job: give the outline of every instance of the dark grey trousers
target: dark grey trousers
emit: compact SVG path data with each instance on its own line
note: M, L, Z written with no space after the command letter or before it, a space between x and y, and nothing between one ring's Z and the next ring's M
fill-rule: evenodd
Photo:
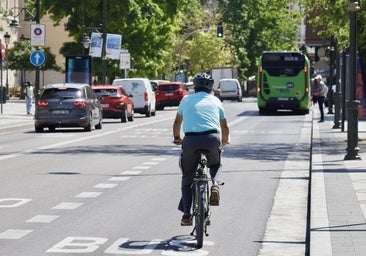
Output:
M182 173L182 181L181 185L182 195L179 205L178 209L185 213L189 213L191 208L192 200L192 186L194 173L198 165L200 155L195 153L198 149L204 149L209 151L209 154L207 156L207 166L209 167L210 171L211 178L215 178L221 166L221 157L222 149L221 142L219 134L208 134L206 135L201 135L185 136L183 140L181 156L180 157L180 166Z

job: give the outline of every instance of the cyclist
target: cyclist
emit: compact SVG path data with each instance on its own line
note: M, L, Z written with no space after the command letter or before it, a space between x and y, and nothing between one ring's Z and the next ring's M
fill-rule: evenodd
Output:
M219 176L218 172L221 166L221 160L222 146L228 143L229 135L229 128L226 119L224 109L220 100L211 93L213 88L213 79L208 73L200 73L195 76L193 81L195 93L185 96L181 101L174 121L173 128L174 143L178 145L182 145L182 150L180 158L180 167L182 171L182 179L181 186L182 196L180 200L178 209L184 213L181 221L181 225L186 226L192 225L191 215L190 211L192 202L192 190L193 176L199 161L199 155L194 152L199 149L204 149L209 151L207 158L207 163L213 183L211 190L210 205L218 205L220 197L219 193L218 180L214 178ZM183 123L184 140L180 138L180 131Z

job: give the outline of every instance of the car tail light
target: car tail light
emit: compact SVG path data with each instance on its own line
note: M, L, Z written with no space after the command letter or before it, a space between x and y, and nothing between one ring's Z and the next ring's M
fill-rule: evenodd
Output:
M38 101L37 104L39 106L43 106L41 107L48 106L48 102L46 101Z
M85 107L87 105L86 101L82 100L83 101L74 101L74 106Z
M144 100L147 101L149 100L149 97L147 92L145 92L144 95Z

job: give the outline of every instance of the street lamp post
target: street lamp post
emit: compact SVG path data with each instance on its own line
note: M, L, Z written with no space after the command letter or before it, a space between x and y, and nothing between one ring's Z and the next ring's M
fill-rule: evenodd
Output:
M106 44L107 26L107 0L103 0L103 15L102 34L102 76L101 83L104 84L105 84L106 71Z
M40 66L38 66L36 67L35 80L35 89L36 91L35 100L37 103L40 98ZM36 14L35 17L36 24L40 24L40 0L36 0L35 3Z
M360 159L358 154L359 150L358 143L358 110L360 105L360 101L356 100L357 65L356 52L357 54L357 19L356 14L360 9L358 3L354 0L350 0L350 2L347 9L350 13L350 64L349 95L349 99L346 104L347 104L348 115L347 130L347 153L344 158L344 160L353 160Z
M4 35L4 39L6 47L5 51L6 61L6 85L5 83L6 89L6 96L8 100L9 94L9 84L8 77L9 79L8 74L8 56L7 58L8 50L8 46L10 42L10 37L11 37L8 33L7 31Z

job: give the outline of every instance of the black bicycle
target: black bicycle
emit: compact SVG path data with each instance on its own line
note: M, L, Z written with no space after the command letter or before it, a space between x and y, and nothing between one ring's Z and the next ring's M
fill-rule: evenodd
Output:
M193 214L192 217L194 220L194 228L190 235L194 235L196 232L196 238L197 242L196 247L202 249L204 234L208 237L207 228L210 224L210 217L211 213L210 208L210 204L209 202L210 198L209 181L211 181L211 178L209 178L206 155L208 154L208 150L199 150L195 153L200 154L200 158L198 166L195 172L192 187L193 185L193 197L192 210Z

